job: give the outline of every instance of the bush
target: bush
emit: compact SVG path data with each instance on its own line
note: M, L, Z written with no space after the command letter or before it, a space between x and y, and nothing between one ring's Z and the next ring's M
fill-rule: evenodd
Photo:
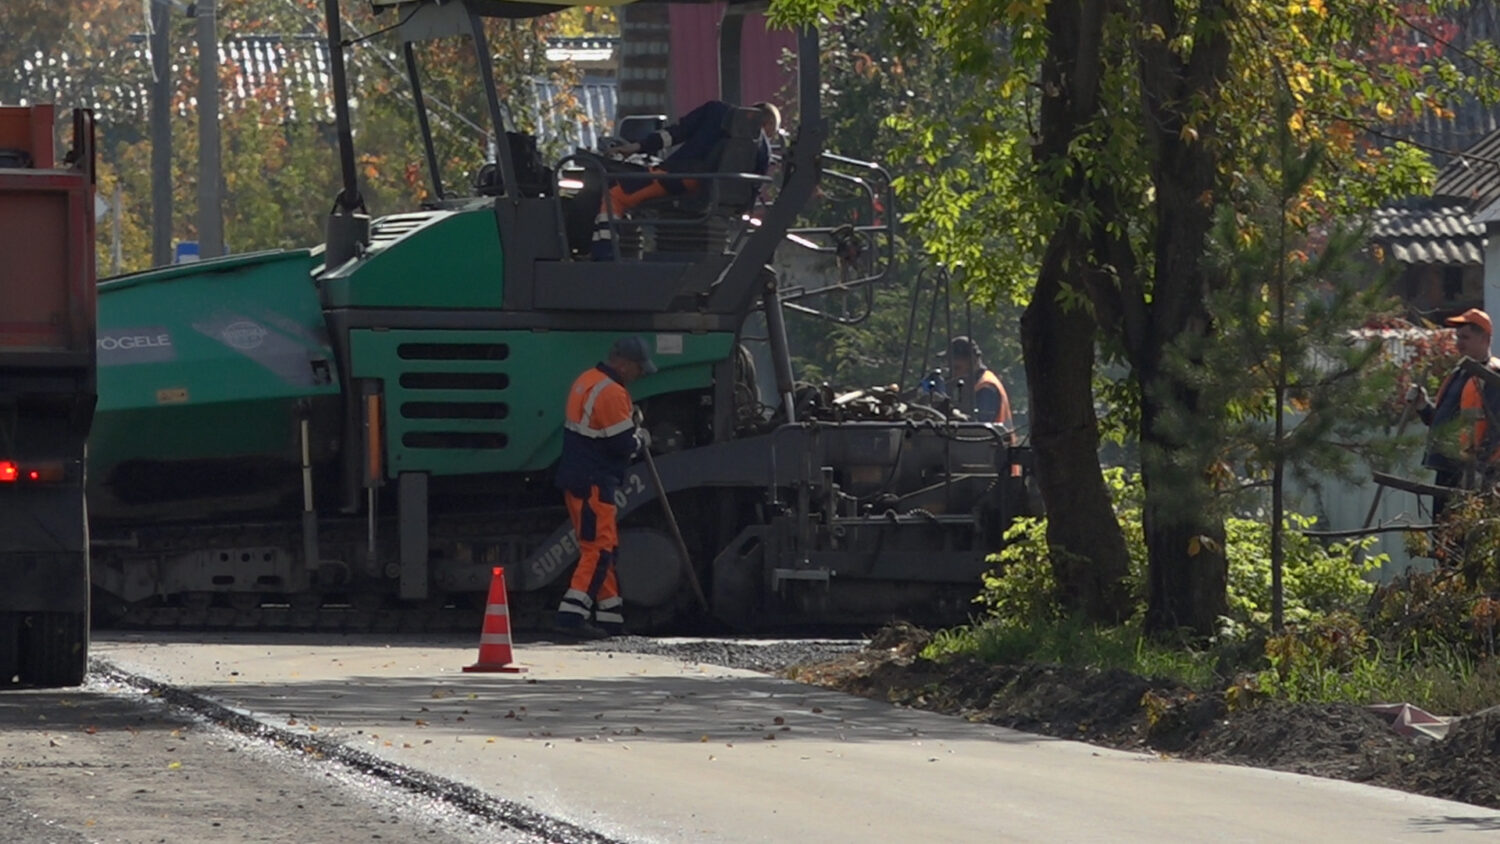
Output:
M1057 599L1057 586L1050 560L1050 552L1046 537L1046 518L1022 517L1011 525L1004 534L1005 549L987 559L995 568L983 575L981 592L974 600L986 609L988 616L1008 625L1024 627L1055 622L1061 618L1061 609Z
M1325 545L1301 532L1314 527L1316 518L1288 512L1283 537L1284 618L1287 623L1304 623L1337 611L1360 612L1376 587L1364 574L1377 569L1388 559L1385 555L1366 556L1357 562L1357 554L1369 548L1376 539L1368 538L1354 542ZM1226 523L1230 612L1234 621L1260 626L1269 624L1271 602L1270 525L1261 521L1231 517Z
M1301 533L1317 524L1313 517L1288 513L1284 544L1285 619L1290 622L1305 622L1335 611L1357 611L1366 604L1375 587L1363 574L1378 568L1387 558L1383 555L1368 556L1356 564L1356 554L1368 548L1375 539L1326 545ZM982 589L976 600L998 623L1025 626L1056 621L1060 616L1044 518L1021 519L1005 533L1006 548L989 558L996 568L984 576ZM1230 626L1266 626L1269 622L1271 598L1270 529L1267 523L1242 517L1226 520ZM1105 472L1116 502L1116 513L1126 537L1131 556L1131 589L1134 616L1144 612L1146 556L1140 511L1141 491L1138 477L1127 477L1121 468Z

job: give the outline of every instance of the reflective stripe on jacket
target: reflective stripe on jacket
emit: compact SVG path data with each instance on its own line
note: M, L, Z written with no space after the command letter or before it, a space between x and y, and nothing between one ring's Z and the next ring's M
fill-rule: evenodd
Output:
M590 486L600 486L600 498L608 499L621 482L636 445L631 399L618 374L603 363L581 374L573 383L566 399L562 453L556 476L556 485L581 497L588 497Z

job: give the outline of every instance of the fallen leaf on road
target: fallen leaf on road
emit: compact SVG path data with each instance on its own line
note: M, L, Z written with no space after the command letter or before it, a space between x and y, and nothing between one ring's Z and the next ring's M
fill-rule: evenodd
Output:
M96 726L90 725L84 728L84 733L91 735L97 734L98 730Z
M424 727L428 725L428 722L422 719L415 719L415 725L419 727Z
M178 769L182 767L182 763L179 761L171 761L167 766L168 770L173 770Z

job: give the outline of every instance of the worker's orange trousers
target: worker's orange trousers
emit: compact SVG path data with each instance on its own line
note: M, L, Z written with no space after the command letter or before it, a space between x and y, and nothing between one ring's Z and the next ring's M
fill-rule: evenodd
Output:
M610 188L600 209L601 216L609 212L618 218L642 203L668 195L670 192L666 182L653 180L641 186L627 191L621 184L615 184ZM677 181L685 193L698 190L699 181L695 179ZM667 171L652 168L652 172L662 173Z
M580 549L580 557L567 591L558 608L559 613L573 613L587 620L591 614L597 622L608 629L623 626L622 604L615 569L618 538L616 523L616 508L613 501L601 499L599 486L591 486L587 499L565 491L565 501Z

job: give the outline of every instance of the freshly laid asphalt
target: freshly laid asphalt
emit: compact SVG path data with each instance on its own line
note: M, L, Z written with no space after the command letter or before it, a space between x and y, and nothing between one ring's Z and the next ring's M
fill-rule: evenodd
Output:
M182 688L283 731L343 747L463 785L611 839L664 842L1075 841L1308 841L1497 840L1500 812L1379 788L1257 769L1188 762L1100 748L881 704L752 672L635 653L600 652L575 645L523 642L516 653L527 674L461 673L476 658L473 641L286 634L202 634L192 643L164 635L111 633L95 637L94 655L121 672Z

